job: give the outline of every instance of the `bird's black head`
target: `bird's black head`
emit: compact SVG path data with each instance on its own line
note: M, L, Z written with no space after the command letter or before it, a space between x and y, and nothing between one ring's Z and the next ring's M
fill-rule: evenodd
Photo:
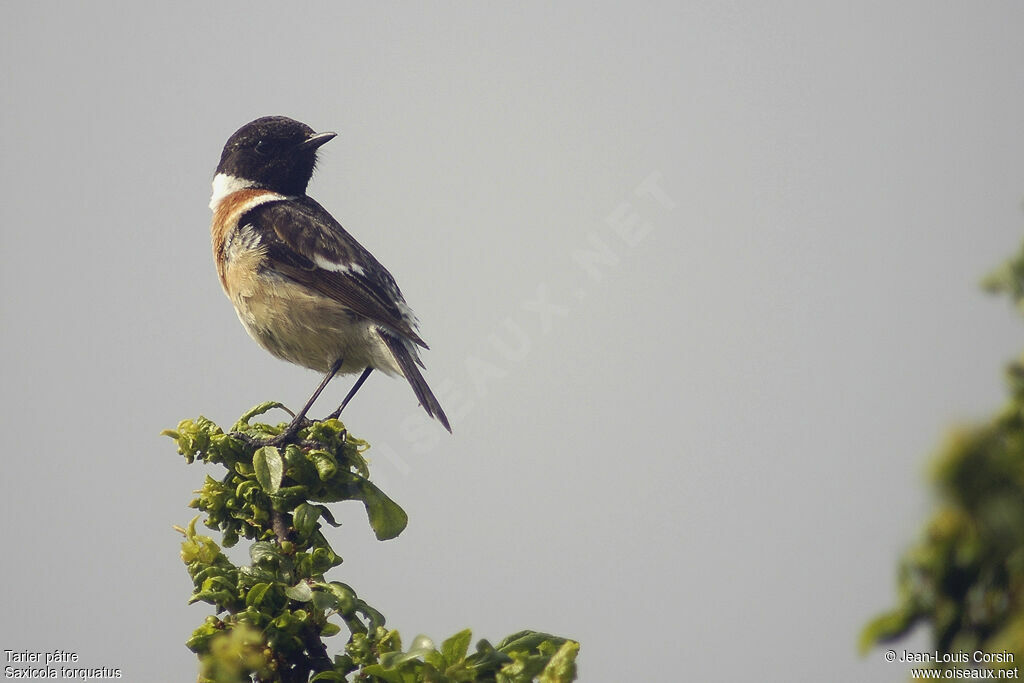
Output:
M335 133L328 132L317 134L307 125L284 116L270 116L257 119L241 127L228 140L223 150L217 172L287 195L300 195L304 194L315 167L318 148L335 137Z

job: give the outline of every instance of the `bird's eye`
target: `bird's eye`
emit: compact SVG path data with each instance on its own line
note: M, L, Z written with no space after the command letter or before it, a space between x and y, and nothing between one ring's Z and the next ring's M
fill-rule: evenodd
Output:
M267 156L271 153L272 149L272 144L265 140L260 140L256 145L254 149L257 154L261 156Z

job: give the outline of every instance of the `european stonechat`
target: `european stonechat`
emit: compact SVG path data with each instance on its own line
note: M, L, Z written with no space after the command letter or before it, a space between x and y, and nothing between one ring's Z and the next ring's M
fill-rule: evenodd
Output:
M316 133L309 126L284 116L262 117L243 126L228 139L216 170L210 207L214 213L211 227L213 252L220 281L246 331L260 345L278 358L325 373L325 378L277 442L289 439L302 424L310 407L328 382L337 374L362 373L339 408L328 417L337 417L373 369L407 379L424 410L451 432L447 417L422 375L418 347L428 348L417 332L417 320L389 271L351 236L331 214L305 193L316 164L318 149L337 135L332 132Z

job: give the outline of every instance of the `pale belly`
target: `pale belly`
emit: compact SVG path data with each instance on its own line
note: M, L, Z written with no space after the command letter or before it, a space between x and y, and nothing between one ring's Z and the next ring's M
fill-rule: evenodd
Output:
M241 322L251 337L272 354L287 361L326 373L339 357L344 359L339 374L359 373L369 366L394 376L403 375L391 353L376 332L375 326L365 319L354 315L341 305L278 276L253 277L229 295Z

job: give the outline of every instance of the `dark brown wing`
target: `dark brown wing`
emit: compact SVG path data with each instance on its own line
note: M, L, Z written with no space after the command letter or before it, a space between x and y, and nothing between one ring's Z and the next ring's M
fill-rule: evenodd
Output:
M416 322L391 274L364 248L321 206L308 196L292 200L262 204L240 218L239 225L249 224L260 234L261 242L267 249L267 266L286 278L333 299L359 315L392 330L423 348L428 347L414 330Z

